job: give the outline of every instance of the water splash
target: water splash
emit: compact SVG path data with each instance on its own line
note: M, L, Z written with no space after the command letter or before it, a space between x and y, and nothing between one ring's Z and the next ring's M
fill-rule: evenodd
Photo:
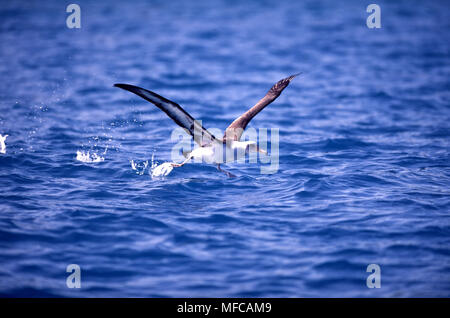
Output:
M0 152L1 154L5 154L6 152L6 148L5 141L8 136L9 135L4 135L3 137L0 133Z
M133 160L130 161L132 170L136 171L136 174L141 175L143 175L145 172L148 166L148 160L140 163Z
M76 160L87 163L92 163L101 162L105 160L105 158L98 155L99 154L93 153L91 154L88 150L87 152L81 151L77 151L77 155Z
M158 166L158 162L154 160L154 152L152 155L151 161L150 174L152 178L155 177L160 177L169 175L173 169L173 166L171 162L166 162L159 165Z
M151 169L151 176L154 177L166 176L170 174L173 169L174 168L172 163L170 162L166 162L162 164L155 167Z
M155 153L153 152L150 162L150 168L149 165L149 160L140 162L133 159L130 162L131 168L137 175L142 175L146 172L147 168L151 177L158 177L167 176L173 169L172 162L167 162L160 164L155 160Z

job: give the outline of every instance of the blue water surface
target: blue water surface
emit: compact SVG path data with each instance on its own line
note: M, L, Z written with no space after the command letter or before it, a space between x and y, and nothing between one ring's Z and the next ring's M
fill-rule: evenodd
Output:
M444 1L381 1L381 29L369 29L366 24L368 1L76 1L81 6L81 29L66 28L66 1L2 1L0 8L0 135L8 134L5 154L0 154L0 295L42 297L172 297L227 296L250 297L448 297L450 293L450 2ZM235 163L225 167L238 177L229 178L212 165L195 163L178 168L165 178L150 178L150 163L170 161L175 124L157 108L131 93L112 87L118 82L140 85L179 103L205 126L222 129L265 94L277 80L297 72L302 72L273 104L260 113L248 126L254 128L280 128L279 169L275 174L261 174L261 164ZM81 289L71 289L66 286L68 264L78 264L81 269ZM381 288L367 288L367 265L378 264L381 269ZM105 158L94 163L76 160L78 150Z

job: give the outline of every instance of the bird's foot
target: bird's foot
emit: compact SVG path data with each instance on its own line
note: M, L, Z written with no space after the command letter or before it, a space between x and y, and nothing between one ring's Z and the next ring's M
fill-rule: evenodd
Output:
M229 178L232 178L237 177L231 173L227 171L222 169L220 166L220 164L218 164L217 167L218 170L226 174Z

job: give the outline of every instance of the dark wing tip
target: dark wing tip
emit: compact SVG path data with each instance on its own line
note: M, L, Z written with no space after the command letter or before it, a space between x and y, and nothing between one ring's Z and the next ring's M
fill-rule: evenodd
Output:
M151 92L141 88L141 87L136 86L128 84L117 83L113 85L116 87L129 91L138 95L144 98L145 99L147 99L145 95L144 97L144 92L147 92L151 94L155 94Z
M124 89L137 88L136 86L131 85L127 84L117 83L112 86Z
M295 74L281 80L276 83L269 91L269 93L275 95L275 96L279 96L281 93L289 84L294 78L302 73L301 72L296 74Z
M294 74L286 78L287 80L292 81L292 79L293 79L298 76L302 74L302 72L301 72Z

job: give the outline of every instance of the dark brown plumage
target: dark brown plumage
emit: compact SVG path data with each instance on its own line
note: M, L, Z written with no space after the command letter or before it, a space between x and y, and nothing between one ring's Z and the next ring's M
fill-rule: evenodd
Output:
M264 97L260 100L251 108L231 123L229 127L227 128L223 137L223 141L226 142L226 140L232 140L239 141L241 137L243 132L250 121L263 109L275 100L294 78L301 73L298 73L290 76L279 81L274 85L271 88Z
M131 92L154 104L164 112L177 124L193 137L195 142L196 142L201 146L207 145L214 141L221 142L206 129L179 105L153 92L133 85L125 84L114 84L115 87L118 87Z

